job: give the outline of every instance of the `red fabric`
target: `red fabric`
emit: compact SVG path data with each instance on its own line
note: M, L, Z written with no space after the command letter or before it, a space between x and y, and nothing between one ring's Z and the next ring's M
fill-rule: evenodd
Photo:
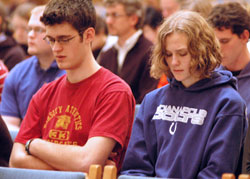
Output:
M1 102L1 98L4 82L5 78L6 78L8 73L8 69L5 65L1 59L0 62L0 100Z
M28 110L15 141L23 144L29 139L38 137L51 142L56 143L83 146L90 137L101 136L112 138L118 142L118 143L113 152L117 152L118 156L113 159L116 163L118 168L120 170L122 162L128 143L130 137L134 114L135 101L131 91L127 84L122 81L116 76L102 67L100 70L90 77L76 84L70 84L67 80L65 76L56 81L42 87L37 94L34 95L29 106Z
M163 74L160 79L158 84L157 87L158 88L165 86L167 84L168 84L167 78L165 74Z

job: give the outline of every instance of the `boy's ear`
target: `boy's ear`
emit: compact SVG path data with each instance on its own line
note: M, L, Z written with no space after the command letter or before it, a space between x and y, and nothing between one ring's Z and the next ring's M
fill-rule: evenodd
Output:
M240 36L241 39L247 42L248 42L249 38L249 31L245 29Z
M92 27L90 27L86 29L83 34L83 38L86 43L88 43L92 42L95 36L95 29Z

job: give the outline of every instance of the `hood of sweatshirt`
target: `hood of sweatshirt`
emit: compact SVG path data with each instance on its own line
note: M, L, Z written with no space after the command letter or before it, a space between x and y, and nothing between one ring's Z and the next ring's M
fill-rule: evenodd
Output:
M172 88L179 88L184 90L185 91L195 92L199 91L208 90L206 89L217 87L223 85L230 85L235 89L237 90L237 79L234 77L233 77L232 73L226 70L217 70L212 73L210 78L206 78L199 81L187 88L179 81L178 82L175 78L169 79L171 89Z

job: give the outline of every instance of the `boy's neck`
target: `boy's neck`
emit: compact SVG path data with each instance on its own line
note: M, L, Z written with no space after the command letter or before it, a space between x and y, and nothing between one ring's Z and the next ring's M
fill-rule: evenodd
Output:
M93 56L92 54L91 57L91 58L87 60L85 60L83 64L80 67L73 70L66 70L67 76L68 81L71 83L77 83L89 77L98 71L101 67L96 61Z

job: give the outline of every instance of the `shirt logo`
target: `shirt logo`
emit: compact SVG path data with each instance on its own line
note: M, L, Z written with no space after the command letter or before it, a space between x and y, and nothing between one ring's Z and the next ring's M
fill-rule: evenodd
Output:
M74 132L78 131L80 132L81 131L83 126L82 121L81 115L80 114L78 108L72 105L68 105L64 106L57 106L53 109L48 112L47 119L43 127L44 130L46 134L44 135L48 135L47 139L46 140L50 142L61 144L70 145L78 145L79 140L78 142L75 138Z
M159 105L157 108L156 112L153 117L152 120L163 120L172 122L172 123L169 129L169 133L173 136L177 128L177 122L187 123L189 119L192 125L203 125L205 118L207 115L207 111L203 109L199 109L182 106L178 106L164 105Z
M51 139L64 140L69 140L70 132L68 131L63 131L51 129L49 132L49 136Z
M59 128L61 127L61 128L66 130L67 129L69 124L70 124L71 120L70 116L64 115L59 116L57 117L58 119L56 123L56 126L54 127Z

